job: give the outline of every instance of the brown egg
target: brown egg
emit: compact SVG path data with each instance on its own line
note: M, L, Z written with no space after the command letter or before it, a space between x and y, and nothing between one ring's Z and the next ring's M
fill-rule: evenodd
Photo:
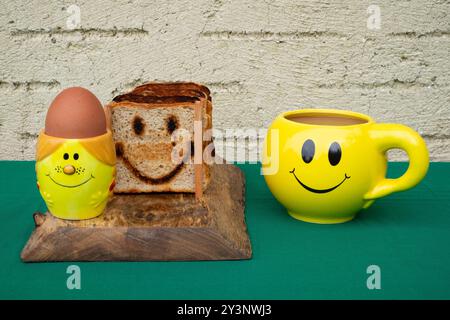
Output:
M50 136L65 138L79 139L93 137L105 134L107 130L107 122L104 110L99 100L89 90L79 87L72 87L64 90L58 94L51 104L47 113L45 124L45 133Z

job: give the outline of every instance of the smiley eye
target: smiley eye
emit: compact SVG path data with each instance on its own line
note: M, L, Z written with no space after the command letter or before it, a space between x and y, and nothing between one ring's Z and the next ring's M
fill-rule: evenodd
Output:
M333 142L330 146L328 155L329 161L332 166L335 166L340 162L342 153L340 145L336 142Z
M79 157L78 153L74 153L73 158L75 159L73 160L78 160L79 158Z
M305 163L310 163L312 160L314 156L315 152L315 146L314 142L310 139L309 139L304 142L301 152L302 154L302 158Z
M68 160L69 158L69 154L68 153L64 153L63 158L65 159L63 160Z
M178 129L178 119L174 115L170 115L166 120L166 125L167 131L170 135L171 134L177 129Z
M136 115L133 120L133 122L132 126L135 134L139 136L142 135L145 128L145 124L143 119L140 117Z

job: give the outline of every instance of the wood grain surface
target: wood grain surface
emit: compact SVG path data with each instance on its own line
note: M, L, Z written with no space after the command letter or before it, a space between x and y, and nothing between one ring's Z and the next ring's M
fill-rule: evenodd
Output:
M229 164L212 166L212 180L201 201L196 201L194 194L185 193L173 194L163 193L114 195L102 215L94 219L79 221L69 221L56 218L49 214L34 214L36 227L21 254L22 260L26 262L67 261L120 261L219 260L250 259L252 253L244 216L245 196L245 179L239 168Z

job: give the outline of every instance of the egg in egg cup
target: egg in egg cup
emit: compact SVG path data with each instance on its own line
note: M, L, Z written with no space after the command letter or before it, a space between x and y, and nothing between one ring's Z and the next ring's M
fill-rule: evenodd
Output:
M116 156L111 132L108 128L104 110L99 100L88 90L78 87L66 89L59 94L52 103L47 114L45 128L39 135L36 151L36 163L37 185L50 213L57 218L72 220L82 220L97 217L103 212L114 187L115 168Z

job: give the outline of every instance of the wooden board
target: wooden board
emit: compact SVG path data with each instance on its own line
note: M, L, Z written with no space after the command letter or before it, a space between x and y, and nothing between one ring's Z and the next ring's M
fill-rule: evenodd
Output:
M22 260L26 262L67 261L153 261L184 260L221 260L250 259L252 253L244 216L245 196L245 179L239 168L230 164L212 165L211 182L205 191L201 202L196 201L194 194L184 193L163 193L114 195L101 216L90 220L76 221L61 220L48 214L34 214L36 227L21 254Z

